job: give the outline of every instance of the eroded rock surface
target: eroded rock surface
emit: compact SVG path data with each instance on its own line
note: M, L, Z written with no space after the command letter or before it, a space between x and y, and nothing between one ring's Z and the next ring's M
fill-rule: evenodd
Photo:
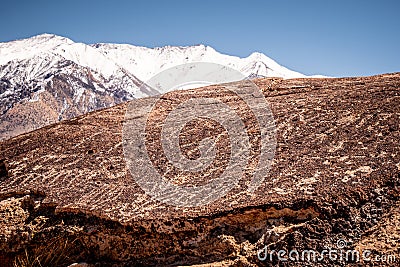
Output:
M104 266L158 265L243 266L294 266L395 265L400 262L399 213L400 156L399 152L400 74L388 74L373 77L330 79L263 79L255 81L269 102L275 120L277 145L271 168L262 185L252 193L246 191L246 176L253 170L258 158L257 124L246 110L246 105L226 90L231 84L168 93L159 101L160 108L151 119L153 123L147 130L154 137L159 133L163 116L181 101L200 96L218 98L241 114L249 135L251 151L244 178L228 195L206 206L187 208L169 206L151 198L137 185L129 172L124 159L122 140L123 120L140 120L142 110L150 103L149 99L136 100L130 104L135 106L138 116L125 116L128 103L119 105L18 136L0 143L0 257L6 266L30 256L48 254L50 244L61 258L56 262L66 265L79 261ZM268 250L314 250L319 252L327 248L337 248L338 239L346 242L344 249L371 250L373 255L395 255L398 262L353 262L334 260L326 257L321 261L279 261L275 254L272 259L260 260L256 253L267 245ZM195 122L182 133L183 151L189 157L196 157L198 141L211 135L219 137L217 159L208 171L209 177L217 176L229 160L228 147L223 130L209 122ZM161 173L170 170L157 138L149 139L149 154L154 155L153 164ZM177 184L199 184L207 182L208 176L185 175L171 170L166 177Z

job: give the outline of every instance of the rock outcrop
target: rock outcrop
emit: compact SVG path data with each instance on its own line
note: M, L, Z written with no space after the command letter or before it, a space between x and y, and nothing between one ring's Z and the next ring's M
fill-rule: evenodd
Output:
M124 157L122 138L124 120L139 120L141 116L125 117L128 105L134 105L138 113L149 104L149 98L135 100L23 134L0 143L0 258L5 266L22 266L26 262L38 259L52 266L58 265L65 266L79 261L99 266L186 265L219 266L339 266L349 265L394 266L400 261L400 219L399 212L400 154L399 149L400 73L369 77L330 79L292 79L268 78L255 81L268 101L275 120L277 147L270 171L261 186L253 192L246 191L246 182L241 182L225 196L205 206L193 207L177 207L168 205L151 198L138 186L128 170ZM246 175L253 170L258 158L259 146L256 136L257 126L240 101L226 91L226 84L196 89L171 92L161 98L160 110L148 132L157 134L160 129L160 118L180 101L199 96L219 98L240 113L248 130L251 150ZM216 145L218 160L210 168L211 175L217 175L224 167L227 160L228 138L217 125L197 121L182 134L183 150L189 157L194 155L200 139L214 135L220 137L220 143ZM154 156L153 164L161 172L167 172L168 162L162 153L161 144L155 141L149 145L149 154ZM361 252L360 259L339 259L325 256L318 260L323 249L338 249ZM171 172L165 177L178 184L204 183L193 175L182 179L179 173ZM299 260L288 259L288 253L279 261L278 250L300 252ZM301 259L301 252L315 250L318 258ZM263 259L265 248L276 253ZM362 257L362 251L368 251L368 258ZM233 86L243 86L240 82Z

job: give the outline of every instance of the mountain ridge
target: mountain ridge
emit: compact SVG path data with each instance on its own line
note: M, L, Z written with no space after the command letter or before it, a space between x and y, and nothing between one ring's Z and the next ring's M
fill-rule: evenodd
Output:
M65 119L69 119L88 112L102 108L109 107L125 101L165 93L142 85L152 77L166 69L186 63L201 62L208 62L220 64L236 70L251 78L270 77L295 78L302 78L307 76L285 68L263 54L255 52L245 58L241 58L220 53L210 46L201 45L182 47L168 46L156 48L149 48L127 44L87 44L76 42L66 37L46 33L28 38L0 43L0 140L50 124Z
M247 57L240 58L242 57L233 56L218 52L211 46L201 44L190 46L167 46L151 48L129 44L105 43L86 44L79 42L75 42L69 38L53 34L45 33L27 38L0 43L0 64L2 65L12 60L19 59L26 59L31 57L31 53L36 54L42 52L46 52L53 49L57 53L71 57L66 59L71 59L72 55L62 54L62 50L66 48L65 46L73 46L88 50L88 49L93 48L99 52L104 56L109 55L111 49L119 48L122 49L139 50L149 52L149 51L157 53L161 55L166 51L170 53L175 50L177 51L182 50L192 52L202 51L211 53L212 55L223 56L235 61L246 59L251 60L263 61L271 66L272 71L279 72L272 67L278 67L281 72L277 73L272 72L271 75L266 75L269 73L261 73L266 77L299 78L307 76L283 67L273 60L260 52L253 52ZM16 50L12 51L9 51L11 46L22 45L23 51ZM34 49L27 49L26 43L30 45L34 44ZM75 62L83 66L89 66L84 62ZM142 77L138 75L139 78L143 80L150 78L151 77ZM113 59L114 63L119 61L114 58L108 56L109 59ZM177 62L175 57L171 60L175 60L175 64L179 64L182 62ZM36 45L42 45L46 43L43 48ZM102 50L98 48L107 48ZM247 75L252 73L243 73ZM272 74L282 74L273 76L275 75ZM188 61L193 62L193 60Z

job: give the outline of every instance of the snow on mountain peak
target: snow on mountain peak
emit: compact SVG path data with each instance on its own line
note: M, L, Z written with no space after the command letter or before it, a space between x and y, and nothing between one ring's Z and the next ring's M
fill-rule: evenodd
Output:
M191 46L169 46L150 48L125 44L115 44L99 43L90 45L74 42L68 38L52 34L44 33L30 38L4 43L0 43L0 64L4 64L12 60L22 60L45 54L50 54L59 60L60 57L66 60L70 60L85 67L89 67L101 73L106 77L110 77L121 67L142 80L146 80L164 69L177 65L192 62L210 62L228 66L242 72L247 76L262 76L266 77L275 76L286 78L306 77L298 72L292 71L280 65L273 60L261 53L255 52L246 58L241 58L234 56L226 55L218 52L212 47L202 44Z
M150 48L125 44L119 44L99 43L90 45L73 41L65 37L47 33L28 38L4 43L0 43L0 66L12 61L17 62L29 60L33 62L23 64L30 67L24 77L31 77L35 73L44 73L58 62L71 61L80 66L94 70L105 78L110 79L114 76L129 75L145 81L165 69L182 64L196 62L210 62L228 66L241 72L245 75L251 77L278 77L289 78L306 77L302 74L292 71L280 65L262 53L255 52L244 58L222 54L211 47L203 44L191 46L169 46Z
M258 60L262 58L263 57L265 57L265 55L259 52L254 52L248 57L254 59L258 59Z
M23 40L34 39L39 40L39 39L47 41L52 39L60 41L74 42L66 37L61 36L49 33L43 33L29 38L27 38Z

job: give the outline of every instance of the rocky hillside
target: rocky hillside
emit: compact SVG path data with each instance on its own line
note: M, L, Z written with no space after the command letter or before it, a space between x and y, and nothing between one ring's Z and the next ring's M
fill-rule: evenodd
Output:
M137 184L128 170L123 151L123 124L129 121L133 123L143 119L142 112L149 105L151 97L132 101L135 116L124 116L129 104L125 103L46 127L0 142L0 258L4 266L28 266L24 263L39 260L51 266L67 266L81 261L94 266L194 265L199 266L398 266L400 234L400 155L399 151L400 73L370 77L331 79L260 79L256 81L270 105L276 127L276 152L269 172L260 186L253 192L247 190L246 175L254 170L260 151L256 133L259 129L241 101L227 91L227 86L241 88L245 86L242 82L168 93L159 102L159 112L148 129L150 143L146 145L155 168L176 184L202 183L220 173L229 157L229 148L234 140L223 134L223 129L209 122L198 122L185 129L182 138L182 150L190 157L196 154L200 139L213 136L218 140L216 147L216 161L212 162L207 175L184 177L168 168L168 159L163 156L161 144L156 140L160 129L160 119L180 102L193 97L217 98L236 110L241 117L250 137L250 153L244 177L236 177L240 182L225 196L205 206L193 207L181 207L171 206L150 198ZM335 250L336 257L328 257L324 250ZM348 251L361 257L344 258ZM276 252L280 250L287 251L279 258ZM265 257L265 250L275 253ZM309 252L316 251L315 259Z

